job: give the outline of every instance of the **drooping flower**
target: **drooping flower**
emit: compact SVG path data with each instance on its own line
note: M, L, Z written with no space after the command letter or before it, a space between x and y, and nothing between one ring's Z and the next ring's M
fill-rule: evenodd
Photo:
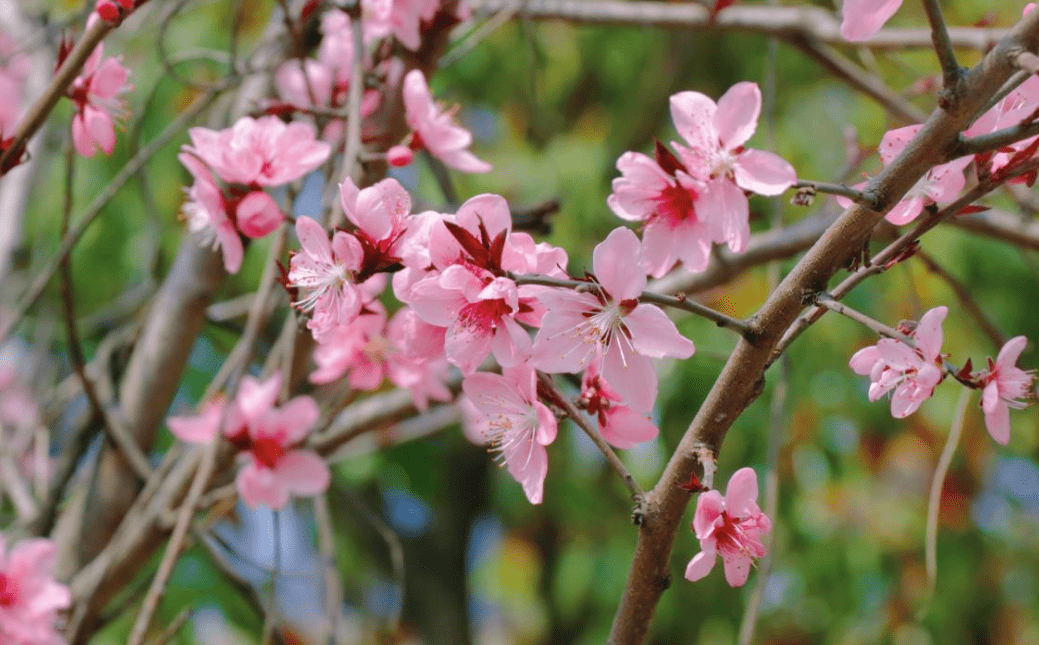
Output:
M789 163L774 153L744 147L755 131L761 108L761 92L755 83L741 82L730 88L716 103L704 94L688 91L673 95L670 100L672 118L677 129L688 145L673 144L689 174L708 185L707 193L710 197L716 231L733 252L743 252L749 237L749 206L744 190L767 196L777 196L797 182L796 172Z
M844 0L842 8L843 19L840 29L842 36L849 41L856 42L867 40L876 34L901 6L903 0Z
M708 575L713 568L718 555L722 557L726 581L734 588L745 584L754 561L764 556L766 552L760 538L771 530L771 521L761 510L756 503L758 492L757 478L753 469L746 467L735 472L729 480L724 498L716 489L701 494L698 500L693 522L693 530L700 541L701 551L689 562L684 577L691 581L697 581Z
M877 344L861 349L853 355L849 362L851 369L858 374L869 376L872 382L869 389L869 400L874 401L893 389L894 393L891 400L891 413L894 418L903 418L916 411L922 403L932 395L934 389L944 377L941 350L943 335L941 325L948 312L947 307L939 306L926 312L910 335L916 343L916 349L898 340L887 338L880 339Z
M549 373L579 372L601 356L601 374L629 405L638 412L649 412L657 396L657 376L650 359L664 357L689 358L695 351L694 344L680 334L672 321L656 306L638 302L646 283L646 274L641 267L641 246L633 231L622 227L615 230L593 250L593 266L597 280L591 292L579 292L567 289L546 289L539 295L546 311L534 343L532 363L536 368Z
M578 405L596 418L602 437L615 448L628 449L657 437L660 430L645 416L636 412L623 403L622 397L602 378L598 368L597 361L593 361L585 371L582 381L582 388Z
M1027 405L1026 399L1032 396L1031 387L1034 380L1033 374L1017 367L1016 363L1027 343L1026 336L1017 336L1004 344L994 362L990 357L988 370L981 375L980 380L984 387L981 403L987 430L994 440L1003 445L1008 444L1010 435L1009 416L1009 408L1022 409Z
M186 190L188 200L183 207L183 213L190 231L202 235L202 244L221 249L225 270L232 275L240 269L244 253L244 245L232 220L227 211L227 206L223 194L215 182L208 168L192 155L182 152L178 158L194 177L194 184Z
M193 146L186 146L185 150L194 154L211 167L217 176L227 182L257 188L280 185L297 180L324 163L331 151L329 144L316 140L314 126L300 122L285 123L274 115L257 118L242 117L232 127L217 131L199 127L188 130Z
M46 539L31 539L22 541L9 550L2 535L0 535L0 643L7 645L65 645L66 641L57 630L58 612L71 606L71 596L67 587L55 581L51 574L57 555L54 543Z
M528 499L533 504L540 504L543 498L544 482L548 467L548 456L545 447L553 442L557 433L557 422L553 413L538 400L536 392L536 373L528 363L511 368L506 368L501 375L480 372L469 375L463 382L463 391L480 416L476 422L480 432L486 436L491 450L496 453L515 480L521 484Z
M443 110L434 102L424 74L418 69L409 72L404 79L402 91L407 123L413 132L411 145L413 149L426 149L446 165L462 172L477 173L489 172L492 168L491 164L477 158L468 149L472 141L472 136L469 131L455 123L452 112Z
M77 152L84 157L92 157L98 148L106 154L111 154L115 144L115 129L114 120L125 117L126 110L120 95L131 90L133 86L128 83L129 70L123 66L118 58L112 57L103 60L103 44L101 42L86 61L80 74L69 87L68 95L77 107L72 122L72 138Z

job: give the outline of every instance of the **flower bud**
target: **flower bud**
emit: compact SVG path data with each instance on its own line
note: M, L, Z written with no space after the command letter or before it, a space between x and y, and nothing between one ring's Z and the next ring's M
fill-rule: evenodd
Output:
M399 145L390 148L386 153L387 163L392 166L397 167L404 167L410 165L413 160L413 152L407 147Z

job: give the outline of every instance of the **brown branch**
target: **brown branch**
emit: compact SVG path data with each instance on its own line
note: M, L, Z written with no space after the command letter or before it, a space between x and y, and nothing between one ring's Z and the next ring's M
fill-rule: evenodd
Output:
M931 29L933 45L941 67L943 76L943 91L944 96L939 99L940 103L953 97L959 89L959 84L962 78L962 70L957 62L955 53L938 0L923 0L923 4Z
M538 377L540 382L551 394L553 398L550 402L561 407L564 412L592 441L602 453L610 465L620 477L629 491L632 499L638 506L645 494L645 492L600 433L591 426L587 420L555 385L551 376L539 372Z
M520 7L524 16L532 20L560 20L612 25L649 26L686 31L696 29L729 32L745 32L775 36L781 39L805 37L824 43L845 46L848 42L840 35L840 22L832 11L810 6L769 6L743 5L731 6L716 15L700 3L628 2L620 0L528 0L524 3L513 0L468 0L476 15L490 15ZM887 50L934 47L930 29L883 29L861 45L868 47ZM949 39L954 47L986 52L1007 35L1007 30L965 27L948 29Z
M640 530L633 561L608 642L612 645L636 645L645 641L658 600L670 581L671 552L689 497L678 485L687 481L698 463L697 454L716 453L733 422L761 392L765 370L782 335L806 305L806 298L825 289L829 279L860 251L868 235L881 218L953 145L957 136L994 92L1016 71L1014 60L1021 51L1034 51L1039 45L1039 13L1030 14L964 78L962 94L945 109L933 112L917 135L900 155L871 181L867 191L878 196L879 213L857 204L841 216L786 277L753 318L757 332L754 343L741 339L668 463L658 485L647 494L645 521Z
M0 176L4 175L3 168L14 159L18 159L25 149L26 144L44 123L58 102L75 79L94 50L114 27L103 20L98 20L93 27L84 33L68 55L61 67L54 75L44 93L27 111L6 148L0 151Z
M950 160L962 156L997 150L1034 136L1039 135L1039 121L1034 121L1030 123L1023 123L990 133L969 138L962 138L950 156Z

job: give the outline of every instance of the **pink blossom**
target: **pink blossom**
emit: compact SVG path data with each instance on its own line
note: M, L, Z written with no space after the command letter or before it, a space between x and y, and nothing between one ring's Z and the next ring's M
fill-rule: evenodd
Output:
M1003 445L1007 444L1010 436L1009 415L1009 408L1022 409L1028 404L1024 400L1032 397L1031 387L1034 379L1033 374L1017 367L1016 363L1027 343L1026 336L1017 336L1006 343L1001 349L995 361L989 358L989 369L981 375L980 381L984 386L981 404L984 413L986 428L995 441Z
M864 348L855 353L849 361L850 368L857 374L869 376L872 381L868 396L870 401L874 401L893 389L894 393L891 400L891 414L896 418L903 418L916 411L922 403L932 395L935 387L944 378L941 348L943 337L941 325L948 312L947 307L939 306L926 312L910 335L916 343L916 349L896 339L883 338L875 345Z
M741 237L749 237L749 228L730 237L723 227L711 225L722 220L708 217L713 205L704 201L707 196L707 184L691 177L681 169L669 175L655 160L641 153L625 152L616 163L623 176L613 180L612 193L606 202L615 214L625 220L646 222L643 237L645 269L653 277L662 277L679 259L687 270L697 272L704 271L709 261L712 242L732 240L739 246Z
M657 396L657 377L650 358L666 357L688 358L696 351L693 343L681 335L665 313L655 306L638 302L646 283L646 275L641 266L641 245L633 232L625 228L617 228L593 250L593 266L597 281L592 292L579 292L567 289L546 289L540 297L547 309L533 347L533 363L536 368L551 373L583 371L592 360L602 359L601 375L636 412L649 412Z
M375 244L386 242L384 250L389 251L389 247L399 239L405 231L411 207L410 196L397 180L392 178L384 179L365 189L359 189L348 175L340 185L340 196L345 215L355 226Z
M842 9L843 19L840 29L842 36L849 41L858 42L867 40L874 36L901 6L903 0L844 0Z
M907 192L902 201L885 215L885 219L894 224L901 225L911 222L921 213L924 207L930 204L942 204L954 201L965 186L964 170L972 160L972 156L966 156L932 168ZM922 126L916 125L888 131L882 139L879 149L880 156L885 166L890 164L900 154Z
M335 325L347 325L355 319L366 299L358 290L354 280L363 258L363 252L360 242L352 235L338 230L330 241L327 233L314 219L300 216L296 222L296 231L302 247L301 251L292 254L287 278L289 287L298 289L302 292L294 304L299 310L313 312L313 316L308 325L317 337Z
M114 118L122 118L125 114L125 106L119 96L133 88L128 82L129 72L116 57L103 60L103 43L100 43L87 60L80 74L73 82L68 90L69 96L76 105L76 112L72 121L72 136L77 152L84 157L92 157L99 148L106 154L111 154L115 144Z
M67 587L55 581L51 574L57 555L54 543L46 539L30 539L21 541L8 552L4 538L0 534L0 643L7 645L65 645L66 641L57 630L56 625L59 612L71 606L71 596Z
M279 372L266 381L262 382L248 375L243 377L236 396L229 406L222 397L205 403L200 414L167 418L167 423L172 433L179 439L188 443L209 444L220 434L233 442L239 437L244 436L248 426L273 409L281 391L282 381Z
M702 550L688 563L684 578L694 582L707 576L713 568L718 554L722 557L726 580L732 588L746 584L753 561L764 556L766 551L760 538L771 530L771 521L756 504L758 489L756 475L753 469L746 467L735 472L729 480L724 498L716 489L700 494L692 525Z
M479 429L488 439L490 447L520 485L531 504L541 504L543 497L544 482L549 464L546 447L556 439L557 422L553 413L536 398L536 372L527 364L503 370L503 375L479 372L469 375L463 382L463 391L482 418L478 422Z
M313 451L297 447L310 432L320 416L315 400L308 396L298 396L262 415L247 427L248 443L243 453L245 464L237 475L236 486L243 502L250 507L264 505L276 510L285 505L291 496L311 497L322 493L329 488L331 477L327 464Z
M288 124L273 116L265 116L258 119L243 117L232 127L217 131L195 126L188 132L194 146L184 148L199 157L224 181L256 188L281 185L298 179L319 166L328 158L331 149L327 143L316 140L314 127L308 123L295 122Z
M232 275L239 270L244 253L244 245L234 224L227 212L227 207L223 194L214 181L208 168L191 154L181 153L178 158L194 177L194 184L185 191L189 199L182 208L189 230L200 235L202 244L221 249L225 270Z
M597 419L601 436L613 446L622 449L628 449L657 437L659 433L658 428L643 415L622 404L623 400L602 377L594 360L585 371L582 381L582 388L579 405Z
M376 390L381 386L384 375L384 363L389 347L385 337L386 311L376 302L370 307L372 311L359 315L349 324L336 326L325 334L314 351L314 358L317 368L308 378L313 384L329 383L349 373L348 382L351 388L368 391Z
M417 51L421 44L421 23L431 21L435 16L440 4L440 0L362 0L362 7L366 13L363 20L365 25L366 35L370 33L372 37L384 37L391 34L406 47L413 51Z
M710 197L710 204L697 204L715 218L715 241L724 240L733 252L743 252L749 237L749 206L743 190L768 196L778 195L797 182L796 173L790 164L774 153L743 147L755 132L761 107L761 93L756 83L740 82L729 89L716 103L704 94L688 91L673 95L670 100L672 117L678 131L690 146L672 143L691 176L707 184L706 197Z
M477 173L489 172L492 168L490 164L475 157L468 149L472 141L472 136L469 131L456 124L451 111L444 111L434 102L424 74L418 69L409 72L405 77L402 90L407 122L413 132L412 149L425 148L446 165L462 172Z

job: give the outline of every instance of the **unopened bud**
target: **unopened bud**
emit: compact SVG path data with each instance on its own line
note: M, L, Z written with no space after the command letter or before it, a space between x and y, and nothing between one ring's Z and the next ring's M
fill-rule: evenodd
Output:
M397 167L404 167L411 164L414 156L412 151L407 147L399 145L390 148L386 154L387 163L392 166Z

